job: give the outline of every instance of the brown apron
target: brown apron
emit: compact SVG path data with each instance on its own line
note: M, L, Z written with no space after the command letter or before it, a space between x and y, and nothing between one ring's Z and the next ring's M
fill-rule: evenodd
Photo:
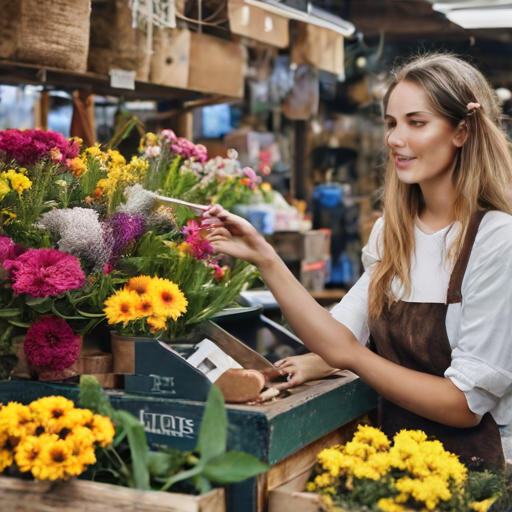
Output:
M370 336L370 348L384 358L409 369L442 377L451 363L451 351L445 323L448 304L458 303L462 302L462 282L477 232L485 212L477 212L470 222L461 252L451 276L448 291L447 304L437 303L417 303L397 301L389 308L385 306L380 317L369 320ZM504 468L504 458L498 426L490 413L486 413L478 426L470 428L457 428L444 425L417 415L381 397L379 404L379 420L383 431L391 438L402 429L422 430L442 442L447 450L460 456L460 460L473 466L497 470Z

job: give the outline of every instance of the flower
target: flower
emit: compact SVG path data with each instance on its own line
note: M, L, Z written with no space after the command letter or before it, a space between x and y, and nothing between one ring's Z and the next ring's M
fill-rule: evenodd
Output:
M100 446L105 447L112 443L115 434L115 430L113 425L110 419L97 414L95 414L92 421L91 430L96 442L100 443Z
M137 314L136 309L140 301L139 295L133 290L124 289L119 291L114 295L113 295L106 300L104 310L109 324L115 324L122 323L125 327L128 322L137 319Z
M85 283L85 275L81 268L79 260L75 256L53 249L32 249L13 260L5 260L3 265L10 274L13 281L13 290L18 294L26 293L35 297L56 296L67 291L82 287Z
M11 189L8 182L5 178L0 177L0 202L11 190Z
M51 480L66 479L73 474L69 470L73 461L72 459L73 455L72 448L65 440L60 439L54 434L45 434L42 443L42 449L39 455L41 464L32 469L33 476L41 480Z
M16 258L16 244L10 238L6 237L0 237L0 264L3 264L6 260L10 260Z
M141 236L145 233L146 225L144 218L136 214L131 215L119 212L114 214L111 218L104 222L105 238L107 244L111 249L111 263L121 256L129 253L133 250L136 243Z
M42 441L45 441L41 437L33 436L28 436L18 445L14 459L21 472L26 472L30 471L40 464L39 456L42 449Z
M2 173L2 178L5 180L10 179L12 189L17 191L20 196L22 195L23 191L32 187L32 183L30 179L25 176L21 173L17 173L15 170L11 169L9 171Z
M152 316L146 319L147 323L151 326L151 332L153 333L166 328L167 326L166 318L164 317L156 316Z
M154 278L151 282L148 288L148 294L153 306L154 311L157 317L158 316L175 320L187 311L188 302L183 293L177 285L166 279L158 278Z
M133 290L140 296L147 294L149 285L153 279L151 277L143 275L140 276L136 277L130 279L127 285L127 289Z
M213 247L207 239L207 235L206 230L198 225L194 220L190 220L187 224L187 226L183 228L183 234L188 235L185 241L187 245L184 252L187 252L196 259L207 259L216 252Z
M61 370L71 367L78 359L80 354L81 344L81 338L77 336L64 319L56 316L45 316L35 321L28 330L23 345L25 354L28 360L37 367L47 367L53 370Z
M66 159L66 164L67 166L75 176L79 178L80 177L87 171L87 167L84 161L80 157L76 157L72 159Z

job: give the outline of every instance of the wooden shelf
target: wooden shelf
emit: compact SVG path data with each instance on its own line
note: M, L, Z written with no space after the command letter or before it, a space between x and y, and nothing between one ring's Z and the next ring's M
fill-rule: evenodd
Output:
M89 89L95 94L105 96L121 96L132 99L150 99L154 100L171 99L186 102L196 102L202 105L219 102L219 95L159 85L150 82L136 81L134 90L110 87L110 77L93 73L76 73L68 71L9 61L0 60L0 83L7 85L29 84L66 89ZM229 97L224 99L229 102Z
M310 295L320 304L323 306L327 306L340 301L346 294L348 290L342 289L325 289L321 291L309 291Z

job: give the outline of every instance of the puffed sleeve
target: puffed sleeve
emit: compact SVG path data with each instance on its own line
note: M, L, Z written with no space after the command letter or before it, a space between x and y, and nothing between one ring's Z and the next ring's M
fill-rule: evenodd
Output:
M494 409L500 400L512 385L512 217L500 212L490 212L481 224L488 223L483 236L478 237L469 260L462 288L463 301L461 305L450 305L460 308L460 324L451 328L458 334L452 350L452 363L445 373L466 396L470 410L481 415Z
M344 325L351 331L361 344L366 345L369 338L369 333L367 309L368 295L368 287L370 279L369 273L373 264L379 260L379 235L382 229L382 219L378 219L374 226L367 245L363 248L362 255L363 264L365 271L361 277L343 298L341 302L332 309L331 313L333 317Z

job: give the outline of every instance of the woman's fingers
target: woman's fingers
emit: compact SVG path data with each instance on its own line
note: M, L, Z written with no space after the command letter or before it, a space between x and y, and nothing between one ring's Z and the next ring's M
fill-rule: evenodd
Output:
M273 383L272 386L273 387L279 390L285 390L299 385L303 383L303 381L301 378L299 373L291 374L290 372L290 378L286 382L280 383Z

